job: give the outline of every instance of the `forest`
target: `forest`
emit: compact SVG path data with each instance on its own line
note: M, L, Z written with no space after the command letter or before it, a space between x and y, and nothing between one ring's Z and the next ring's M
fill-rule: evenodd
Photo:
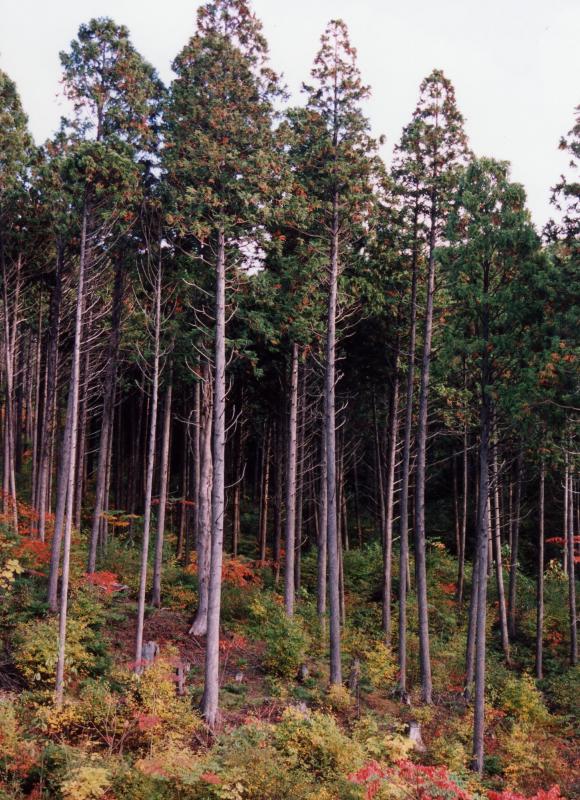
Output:
M329 21L296 107L269 61L268 43L248 0L210 0L199 7L167 87L133 45L127 28L104 16L85 23L60 58L67 113L52 139L35 145L15 82L0 70L0 800L560 800L580 797L577 565L580 561L579 313L580 281L580 107L570 109L570 130L556 143L569 159L566 176L553 175L552 220L539 231L506 162L472 152L452 82L436 68L418 86L415 108L387 165L364 110L370 94L345 22Z

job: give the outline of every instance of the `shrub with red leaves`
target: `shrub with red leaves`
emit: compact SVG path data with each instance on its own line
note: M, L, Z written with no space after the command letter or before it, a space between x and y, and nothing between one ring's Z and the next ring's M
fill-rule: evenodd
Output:
M409 800L473 800L473 795L458 785L445 767L419 765L405 759L392 767L382 765L376 761L370 761L359 770L348 777L351 782L365 787L365 800L374 800L384 782L399 785ZM501 792L488 791L488 800L564 800L557 785L548 790L541 790L532 797L528 798L508 790Z

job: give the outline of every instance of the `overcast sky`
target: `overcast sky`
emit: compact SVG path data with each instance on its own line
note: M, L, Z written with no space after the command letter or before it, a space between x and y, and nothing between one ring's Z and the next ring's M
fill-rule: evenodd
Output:
M307 78L322 30L330 18L344 18L358 52L363 79L373 88L367 110L374 132L386 134L385 159L390 160L392 149L416 104L420 80L434 68L441 68L453 82L472 147L477 154L510 160L514 179L524 183L535 223L542 225L550 215L549 188L565 168L566 159L557 149L559 137L572 127L574 107L580 103L580 0L254 0L253 7L263 23L270 45L272 66L283 74L296 102L300 100L300 82ZM108 16L129 27L135 47L155 66L166 83L171 80L171 61L193 32L198 2L187 0L0 0L0 66L16 81L36 142L42 142L56 130L64 106L59 97L59 51L68 47L80 24L94 16Z

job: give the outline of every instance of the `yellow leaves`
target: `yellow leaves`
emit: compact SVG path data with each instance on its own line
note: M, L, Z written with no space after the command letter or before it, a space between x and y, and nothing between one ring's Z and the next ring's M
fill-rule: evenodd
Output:
M17 575L21 574L24 571L22 566L18 560L14 558L9 558L0 569L0 590L7 590L11 587L15 580Z
M374 644L364 651L365 669L371 682L376 690L384 690L389 686L394 683L397 673L397 663L390 648L382 641L378 640Z
M61 785L61 792L64 800L97 800L103 796L107 790L110 784L110 774L108 770L104 768L96 766L82 766L73 771L70 775Z

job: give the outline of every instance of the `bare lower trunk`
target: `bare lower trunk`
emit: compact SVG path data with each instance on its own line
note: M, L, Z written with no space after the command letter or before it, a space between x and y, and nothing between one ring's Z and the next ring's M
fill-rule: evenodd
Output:
M487 563L488 537L487 520L489 489L489 443L490 427L488 401L484 400L482 411L482 426L480 448L479 506L478 521L477 544L478 551L477 566L478 573L475 624L475 672L474 705L473 760L472 765L474 770L481 773L483 769L484 750L485 700L486 621L487 601Z
M65 664L70 558L74 501L75 471L77 450L80 365L85 287L85 273L88 250L87 244L88 210L88 203L85 198L82 219L81 244L75 318L74 339L69 390L68 412L63 444L63 459L67 467L63 479L66 510L64 517L63 563L58 629L58 647L55 686L55 701L58 708L62 705L64 692L64 670ZM56 554L55 576L55 601L60 549L60 545Z
M512 538L512 546L510 554L509 590L508 611L508 627L510 636L513 640L516 634L516 609L517 577L519 542L519 535L521 512L522 478L523 464L523 451L521 446L517 462L517 471L515 505Z
M465 560L466 540L468 509L467 510L468 490L468 437L467 424L464 428L463 445L462 472L463 478L462 508L461 515L461 524L459 541L458 558L457 600L460 609L463 602L465 567Z
M260 561L264 562L266 558L270 490L270 467L271 429L268 423L265 427L264 446L262 468L262 484L260 510L259 531L259 557ZM234 479L239 482L239 477L237 474ZM239 500L238 502L238 517L239 515Z
M391 609L392 581L392 556L394 503L395 475L396 460L398 441L398 421L399 387L398 357L395 361L395 374L393 390L391 401L389 427L390 434L389 453L387 472L386 501L386 525L383 540L383 599L382 622L387 644L390 645L391 639L392 614Z
M167 495L169 464L169 455L171 432L172 380L170 376L164 402L163 434L160 471L160 478L157 532L153 573L152 603L156 608L161 606L161 583L165 524L167 501Z
M568 554L568 593L570 636L570 665L576 666L578 659L577 628L576 592L575 579L575 547L574 536L575 532L574 505L574 473L570 470L568 485L568 540L567 544Z
M425 485L426 481L426 464L429 386L435 286L435 205L433 201L432 210L427 287L427 305L425 315L418 413L416 478L415 489L415 521L414 530L416 587L418 610L419 655L421 676L422 698L429 705L432 701L432 686L429 633L426 563Z
M405 419L403 439L403 449L401 470L400 511L399 531L400 535L399 590L399 650L398 654L399 678L399 689L402 699L407 699L407 603L409 551L408 535L409 513L408 507L409 501L410 459L413 410L413 398L417 313L417 284L418 274L417 229L418 211L416 206L414 214L414 243L412 261L411 316L407 360L407 371Z
M275 477L276 483L274 499L274 518L273 523L274 527L273 550L273 567L276 586L278 585L280 577L281 548L282 534L282 509L284 464L282 455L283 451L283 445L282 424L278 418L276 425L276 466Z
M319 508L317 569L317 612L324 625L327 606L327 563L328 559L327 548L327 494L326 461L325 451L326 443L326 436L323 428L321 446L321 470L319 488Z
M477 607L475 633L475 670L473 752L472 768L481 775L483 771L484 761L486 643L487 585L488 535L489 473L489 459L492 417L491 401L489 388L490 378L490 369L487 345L489 341L489 310L487 302L489 287L489 267L486 263L483 268L483 289L482 330L483 348L481 374L480 447L479 462L479 501L477 532L478 568Z
M206 361L203 372L201 420L200 465L199 493L197 500L198 504L197 561L198 585L198 609L189 633L196 636L206 635L207 629L207 623L211 535L212 458L212 435L213 393L211 369Z
M290 391L290 400L288 424L288 452L286 468L286 505L285 538L284 598L285 610L288 616L292 616L294 612L295 584L295 544L296 522L296 486L297 464L297 433L298 381L298 346L295 342L292 347Z
M215 727L218 716L219 690L219 634L220 622L225 490L224 481L225 421L226 388L225 379L226 362L225 355L225 241L223 232L219 230L216 269L215 340L214 363L215 367L214 384L213 431L212 444L213 478L211 501L212 509L211 548L207 637L206 646L204 691L201 708L203 716L210 729Z
M111 330L107 355L107 364L104 383L104 397L101 424L97 470L97 479L95 491L95 501L92 522L87 570L91 574L96 567L97 548L100 524L105 502L106 462L112 438L113 419L119 343L120 343L122 305L124 290L124 272L119 259L116 267L112 306Z
M137 624L135 646L135 670L138 674L142 668L142 659L145 605L147 581L151 515L152 493L156 444L158 395L160 359L161 301L162 271L161 255L160 253L157 269L154 299L155 316L154 320L154 333L153 372L151 392L149 433L146 465L143 530L137 615Z
M538 539L537 548L538 558L537 565L536 630L535 673L538 680L543 679L543 638L544 616L544 566L545 544L544 540L545 510L545 463L543 458L540 465L540 475L538 521Z
M473 559L472 580L468 621L468 625L466 649L466 672L464 692L465 697L469 699L472 693L475 670L475 657L476 625L480 570L479 563L479 558L480 552L476 541L476 548Z
M501 534L500 496L499 485L499 475L497 449L498 445L496 434L493 450L493 491L494 505L493 546L496 568L496 581L498 598L499 620L502 649L507 664L510 665L510 647L507 618L503 573Z
M242 458L244 438L243 433L243 418L241 415L236 426L234 444L235 452L234 475L233 479L235 483L233 492L232 509L232 553L235 558L238 554L239 545L241 534L241 508L243 477L243 472L242 468L243 462ZM267 529L267 497L265 497L266 509L265 515L261 517L260 524L262 524L262 519ZM241 408L243 408L243 392L241 398Z
M330 685L342 684L341 643L340 560L337 521L336 437L336 410L335 406L336 360L336 323L339 259L339 234L338 195L335 191L333 202L333 222L330 255L330 265L327 326L325 377L324 393L325 415L324 428L326 440L327 526L330 649Z

